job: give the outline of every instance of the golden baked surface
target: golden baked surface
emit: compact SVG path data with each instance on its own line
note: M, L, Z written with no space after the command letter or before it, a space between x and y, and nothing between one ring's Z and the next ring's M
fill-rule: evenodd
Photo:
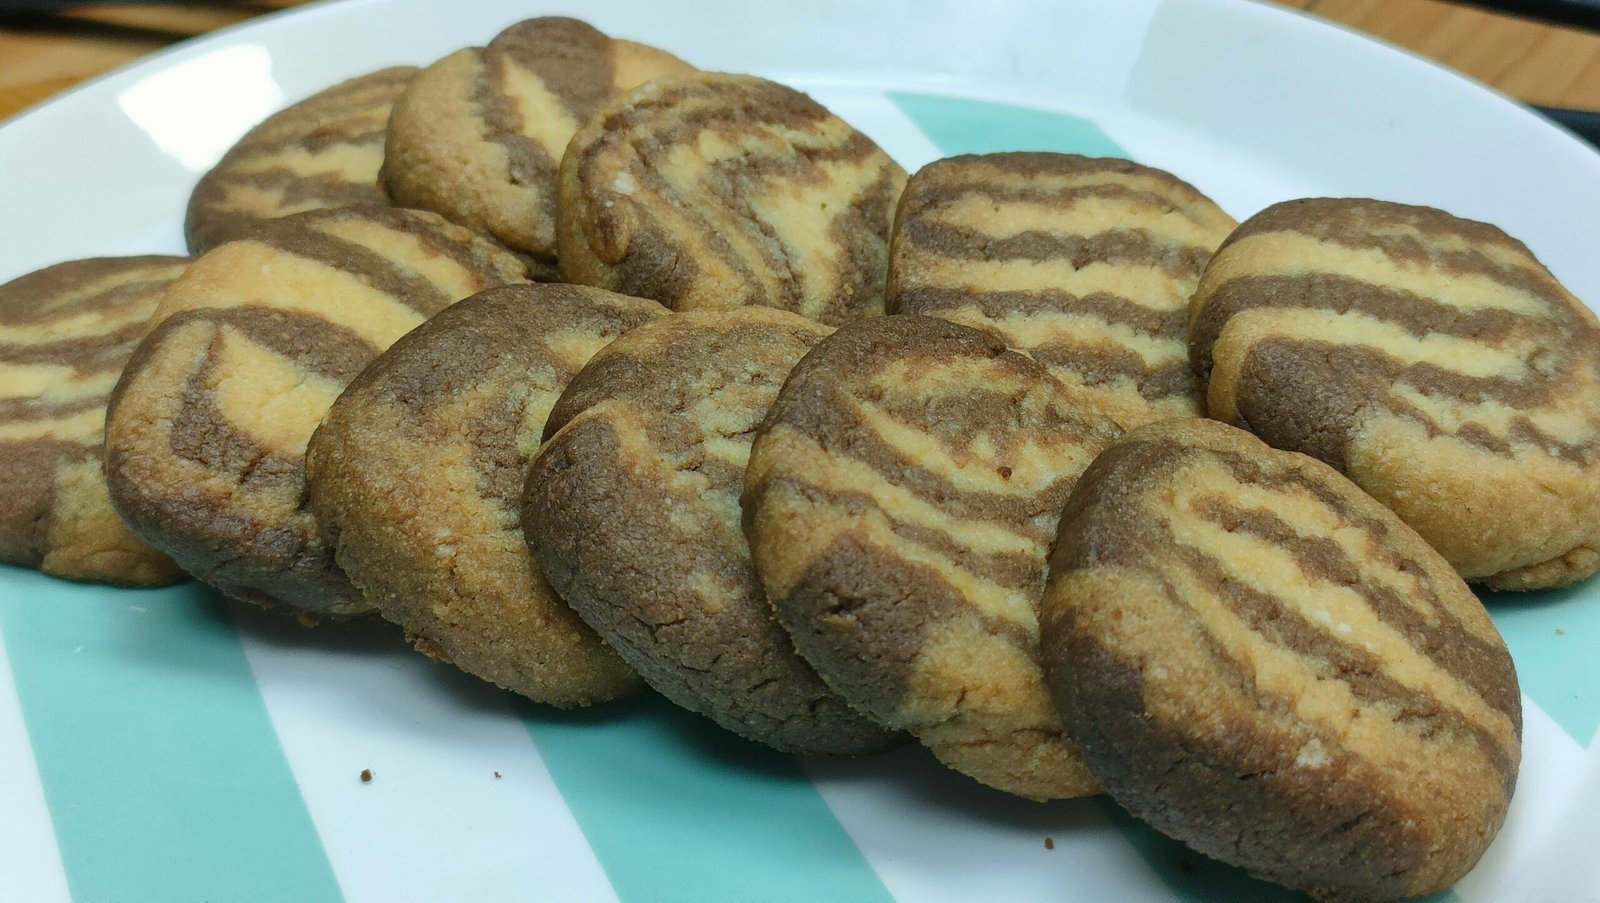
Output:
M1519 243L1494 226L1458 218L1437 210L1369 200L1315 199L1276 204L1246 221L1211 261L1194 298L1191 338L1195 368L1208 385L1210 416L1249 429L1276 447L1302 451L1333 465L1399 514L1465 576L1500 588L1526 589L1574 584L1600 569L1600 322Z
M1205 401L1187 354L1188 301L1211 254L1237 224L1190 185L1165 172L1124 160L1051 153L1018 152L954 157L933 162L911 177L899 206L892 249L888 301L890 311L930 315L997 332L1011 347L1029 355L1124 428L1168 416L1202 416Z
M876 751L895 743L896 736L850 708L796 655L788 635L774 622L741 529L740 495L752 438L795 362L832 330L795 314L763 308L677 313L642 326L603 350L575 377L550 417L548 439L529 475L524 511L529 540L552 585L662 695L750 739L801 754L855 754Z
M131 536L110 505L101 463L106 406L113 386L139 339L144 335L164 291L190 264L187 258L148 256L78 260L54 265L0 285L0 474L0 560L72 579L141 586L167 584L182 578L182 572L169 558Z
M167 292L155 316L158 324L137 348L113 393L106 432L106 471L113 502L130 529L199 578L238 598L316 613L349 614L370 610L336 565L305 504L304 457L307 442L321 418L351 379L394 340L453 302L487 288L523 279L526 268L507 251L429 213L377 207L325 209L259 223L243 238L222 245L196 260Z
M1510 655L1483 607L1444 560L1393 514L1329 467L1304 455L1275 450L1242 431L1206 419L1161 421L1132 431L1084 472L1063 513L1041 612L1044 664L1063 718L1094 774L1128 811L1201 852L1324 899L1365 900L1429 894L1447 887L1473 866L1501 826L1516 778L1520 755L1521 701Z
M519 516L523 485L551 408L567 383L596 351L638 324L667 313L656 303L574 286L521 284L492 289L452 306L400 339L362 372L335 403L309 442L307 478L311 510L340 567L384 617L400 625L421 651L531 699L563 707L605 701L638 689L639 679L550 589L529 555Z
M1098 789L1063 732L1039 667L1037 608L1059 512L1080 472L1121 431L1109 421L1080 407L1038 363L1006 348L994 335L935 318L901 315L850 323L819 344L793 371L755 442L746 476L745 525L761 580L800 652L838 693L885 724L913 732L947 765L993 787L1035 799L1080 796Z
M342 82L272 115L251 130L198 183L188 204L185 231L191 253L201 254L241 234L255 222L305 211L339 206L388 204L377 178L384 159L385 129L392 107L418 71L412 67L392 67Z
M562 161L558 233L562 279L655 299L676 310L754 305L785 309L831 325L883 313L889 234L894 206L905 179L904 171L868 138L800 92L753 76L710 73L655 81L612 100L577 134Z
M389 124L382 180L397 204L436 212L532 257L541 276L555 275L557 172L567 144L579 127L613 94L660 76L691 73L695 69L665 51L629 41L612 39L587 24L567 18L541 16L507 27L484 47L459 50L425 69L397 104Z

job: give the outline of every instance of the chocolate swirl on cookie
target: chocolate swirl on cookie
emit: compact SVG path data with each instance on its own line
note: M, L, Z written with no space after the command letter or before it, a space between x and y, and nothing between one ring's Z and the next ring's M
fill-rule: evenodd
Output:
M1367 200L1314 199L1275 205L1244 223L1212 260L1193 300L1191 339L1195 367L1208 384L1210 416L1248 428L1276 447L1304 451L1340 469L1427 538L1466 577L1511 589L1575 583L1600 569L1600 322L1519 243L1493 226L1457 218L1438 210Z
M1204 398L1189 363L1187 344L1188 301L1211 254L1237 224L1211 201L1171 174L1123 160L1048 153L1001 153L950 158L932 163L911 177L900 203L891 258L888 304L891 311L930 315L997 332L1011 347L1027 353L1125 428L1168 416L1201 416Z
M904 315L852 323L822 342L792 372L756 442L746 477L745 526L763 584L799 650L830 686L883 723L913 732L946 764L994 787L1038 800L1083 795L1097 789L1061 728L1040 673L1036 609L1059 512L1080 472L1121 431L1099 415L1080 407L1038 363L1006 348L994 335L934 318Z
M252 129L198 183L189 201L185 229L190 250L197 255L240 235L254 223L299 212L341 206L387 204L387 198L379 186L379 172L384 158L385 132L391 109L418 71L411 67L392 67L342 82L271 116Z
M401 339L363 371L335 403L310 441L306 460L310 507L338 563L381 615L402 626L420 651L537 701L564 707L614 699L639 688L640 680L551 590L529 553L519 518L528 463L539 446L547 415L567 383L596 351L635 326L668 313L654 302L566 285L513 285L487 291L454 305Z
M1041 612L1044 662L1062 716L1094 774L1127 810L1201 852L1324 899L1394 899L1428 894L1449 886L1475 863L1503 822L1519 767L1521 708L1513 662L1485 610L1444 560L1397 517L1327 466L1303 455L1273 450L1246 433L1211 421L1190 418L1146 425L1105 451L1081 477L1063 515Z
M888 239L893 207L906 179L902 170L869 139L802 93L752 76L707 74L658 80L614 100L575 136L562 163L558 232L562 278L657 300L674 309L755 305L782 308L833 325L883 313Z
M51 266L0 285L0 473L0 560L68 578L131 585L156 585L177 581L182 574L170 559L131 536L110 506L101 465L106 407L111 390L138 341L144 336L163 293L190 263L186 258L146 256L79 260Z
M383 165L383 181L398 204L433 211L529 255L541 277L555 276L557 175L562 155L574 133L614 94L657 77L692 73L694 68L665 51L626 40L612 39L581 21L558 17L543 17L520 22L502 31L485 47L460 50L425 69L398 104L389 123L388 152Z
M106 431L107 475L116 509L138 536L166 552L196 576L243 600L291 606L309 613L353 614L370 608L338 569L305 504L305 447L315 427L349 381L393 341L451 303L489 287L523 279L525 267L505 250L429 213L387 208L336 208L260 223L245 237L203 255L169 290L156 314L159 324L136 350L113 395Z
M797 315L763 308L682 313L646 324L599 353L574 379L550 416L549 439L529 473L524 514L530 544L554 587L656 690L682 706L707 715L732 731L783 750L806 754L857 754L886 748L896 736L853 710L796 655L788 635L774 621L741 530L740 496L752 438L794 363L832 330Z

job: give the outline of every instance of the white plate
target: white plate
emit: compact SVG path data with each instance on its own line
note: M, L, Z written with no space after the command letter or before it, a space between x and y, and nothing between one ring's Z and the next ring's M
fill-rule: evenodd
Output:
M796 760L762 751L657 702L636 702L565 715L538 710L408 651L389 627L330 625L314 630L221 601L199 586L141 593L75 585L0 568L0 899L9 900L647 900L1234 900L1288 897L1157 837L1102 800L1036 805L1004 797L942 770L917 748L857 761ZM802 87L869 132L910 169L951 152L1030 148L1125 154L1183 175L1241 218L1274 201L1311 194L1372 196L1432 205L1499 224L1525 241L1580 298L1600 300L1600 155L1518 107L1431 65L1278 8L1218 0L935 2L571 0L516 7L493 0L354 0L284 14L183 46L84 87L0 126L0 281L58 260L91 255L179 251L185 197L199 173L260 116L339 79L391 63L424 63L530 15L564 11L616 34L658 44L703 67L756 72ZM1449 893L1466 900L1600 900L1600 741L1600 588L1489 601L1518 663L1527 702L1523 774L1506 828L1477 869Z

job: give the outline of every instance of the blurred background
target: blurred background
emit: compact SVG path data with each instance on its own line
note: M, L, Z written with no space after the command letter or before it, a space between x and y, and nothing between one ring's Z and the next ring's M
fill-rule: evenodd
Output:
M1437 0L1272 0L1280 5L1297 8L1407 48L1474 77L1525 103L1553 109L1549 114L1593 140L1600 139L1600 23L1600 0L1530 0L1496 3L1448 3ZM223 2L71 4L53 0L0 0L0 119L8 117L96 75L180 41L298 4L302 0L235 0ZM1510 16L1493 9L1517 11Z

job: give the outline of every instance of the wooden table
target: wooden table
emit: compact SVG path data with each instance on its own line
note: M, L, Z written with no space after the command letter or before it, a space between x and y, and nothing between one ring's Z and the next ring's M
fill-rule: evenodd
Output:
M1430 0L1275 0L1345 24L1429 56L1492 85L1514 97L1539 104L1600 111L1600 35L1540 25ZM229 0L203 4L81 6L61 15L0 18L0 119L11 115L97 74L182 40L298 3L303 0Z

